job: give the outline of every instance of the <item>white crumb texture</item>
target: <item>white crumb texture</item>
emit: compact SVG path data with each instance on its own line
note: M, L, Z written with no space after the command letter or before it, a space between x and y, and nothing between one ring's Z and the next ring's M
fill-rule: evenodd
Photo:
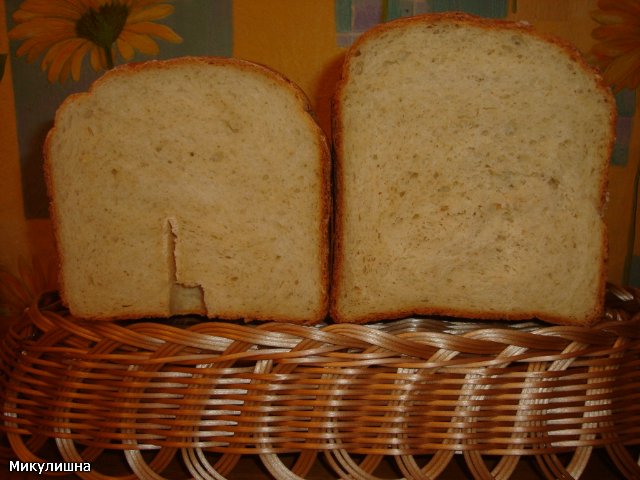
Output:
M417 22L367 38L352 53L345 73L347 80L339 94L341 141L339 146L342 187L342 266L336 277L338 295L333 306L341 321L355 321L388 312L441 312L468 316L552 318L567 323L582 323L596 309L603 273L605 227L602 218L602 191L610 146L612 106L609 98L599 88L594 75L583 68L560 47L516 29L491 30L470 25L461 26L444 22L428 25Z
M63 268L65 298L76 315L94 317L154 315L163 316L178 313L201 313L212 317L310 320L319 314L326 295L323 278L323 186L321 134L298 96L269 75L243 67L189 61L169 68L144 68L105 78L88 94L76 96L59 111L50 143L49 166Z

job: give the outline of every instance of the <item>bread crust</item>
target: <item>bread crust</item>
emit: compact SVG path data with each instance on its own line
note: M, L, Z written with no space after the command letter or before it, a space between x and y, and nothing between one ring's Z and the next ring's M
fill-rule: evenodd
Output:
M52 174L51 141L57 130L58 118L62 111L81 97L92 95L96 88L106 81L116 77L134 74L140 70L173 68L191 64L201 64L240 69L264 77L286 89L295 96L310 129L314 131L320 160L317 173L321 184L321 198L318 215L321 243L318 247L319 260L321 264L321 276L319 280L322 300L320 306L313 316L304 320L286 316L275 316L267 312L260 312L246 320L272 321L311 324L319 323L326 319L329 307L330 255L329 227L332 208L332 197L330 188L331 168L331 154L327 137L315 120L309 99L301 88L282 74L264 65L237 58L209 56L186 56L165 60L154 60L123 64L107 72L90 86L89 91L73 94L66 98L57 110L52 127L48 133L43 144L44 172L45 183L49 194L49 210L53 228L59 264L59 289L63 304L68 307L67 295L67 287L64 282L63 269L65 262L65 254L61 247L59 227L60 213L52 199L57 189ZM136 319L163 316L159 311L139 311L122 315L118 314L89 317L96 320L119 320ZM218 312L216 318L227 320L241 320L245 317L237 312Z
M559 48L585 72L594 77L598 89L606 100L610 110L609 129L607 153L603 160L600 174L600 216L604 216L606 206L608 186L608 163L612 153L615 141L616 118L615 101L611 90L605 83L599 71L590 65L575 46L560 38L540 32L527 23L495 19L488 19L460 12L447 12L420 15L402 18L378 25L363 33L352 45L346 53L341 77L332 100L332 136L334 152L334 226L335 234L333 256L332 287L329 314L332 319L337 322L367 323L377 321L402 318L414 315L435 315L492 320L522 320L536 318L552 323L574 325L579 324L590 325L598 321L603 315L606 284L606 263L608 255L607 225L603 224L603 233L600 247L603 260L600 265L599 282L597 289L597 305L586 318L570 318L550 315L533 311L495 313L497 312L455 309L444 307L423 308L414 306L401 309L374 313L354 318L341 311L338 300L342 286L342 274L344 267L344 252L343 237L345 217L343 165L343 142L344 130L342 122L343 94L350 79L349 74L351 63L359 54L360 45L391 30L413 25L425 25L443 23L473 26L490 31L503 30L511 30L533 36Z

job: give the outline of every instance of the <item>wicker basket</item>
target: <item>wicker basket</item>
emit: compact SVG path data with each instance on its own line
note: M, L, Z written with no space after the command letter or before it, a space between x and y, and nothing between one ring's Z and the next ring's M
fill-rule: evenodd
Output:
M453 458L462 459L473 478L510 478L522 458L535 458L546 478L580 478L594 449L605 452L625 478L640 478L636 447L640 444L640 302L634 290L609 287L606 316L594 328L545 325L541 323L480 323L447 319L411 319L368 325L336 324L314 327L279 324L222 323L187 317L166 321L86 322L71 318L49 294L28 308L4 338L1 351L2 431L15 456L25 462L47 461L38 452L49 439L54 439L60 460L67 462L92 462L106 452L121 451L134 477L158 479L173 457L179 457L193 478L226 478L242 458L253 455L277 479L305 478L320 458L336 478L373 479L380 460L393 461L395 471L407 478L437 478ZM83 478L111 478L95 470Z

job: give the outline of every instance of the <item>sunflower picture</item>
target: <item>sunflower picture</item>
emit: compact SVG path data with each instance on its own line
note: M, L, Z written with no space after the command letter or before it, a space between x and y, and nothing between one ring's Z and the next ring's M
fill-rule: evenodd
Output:
M592 37L597 41L591 52L597 64L601 67L605 81L617 92L625 88L633 90L637 88L640 83L640 0L598 0L598 10L592 12L592 17L599 25L592 31Z
M14 26L9 33L10 40L23 40L16 52L16 56L23 56L31 63L42 55L41 68L46 71L49 82L65 82L70 76L75 82L79 80L84 58L88 55L91 66L95 72L110 69L115 65L118 55L125 61L131 61L136 51L148 55L157 55L159 51L158 39L173 43L180 43L183 39L169 27L155 22L172 14L173 6L161 0L25 0L13 15Z

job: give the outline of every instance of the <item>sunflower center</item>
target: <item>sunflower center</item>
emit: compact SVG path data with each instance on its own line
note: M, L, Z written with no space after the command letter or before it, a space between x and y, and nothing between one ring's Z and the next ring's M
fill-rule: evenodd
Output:
M125 25L129 12L129 8L124 4L117 1L112 1L102 5L97 9L91 8L79 18L75 27L78 37L85 38L103 49L107 55L107 61L111 67L113 60L111 50L113 43L117 40Z

